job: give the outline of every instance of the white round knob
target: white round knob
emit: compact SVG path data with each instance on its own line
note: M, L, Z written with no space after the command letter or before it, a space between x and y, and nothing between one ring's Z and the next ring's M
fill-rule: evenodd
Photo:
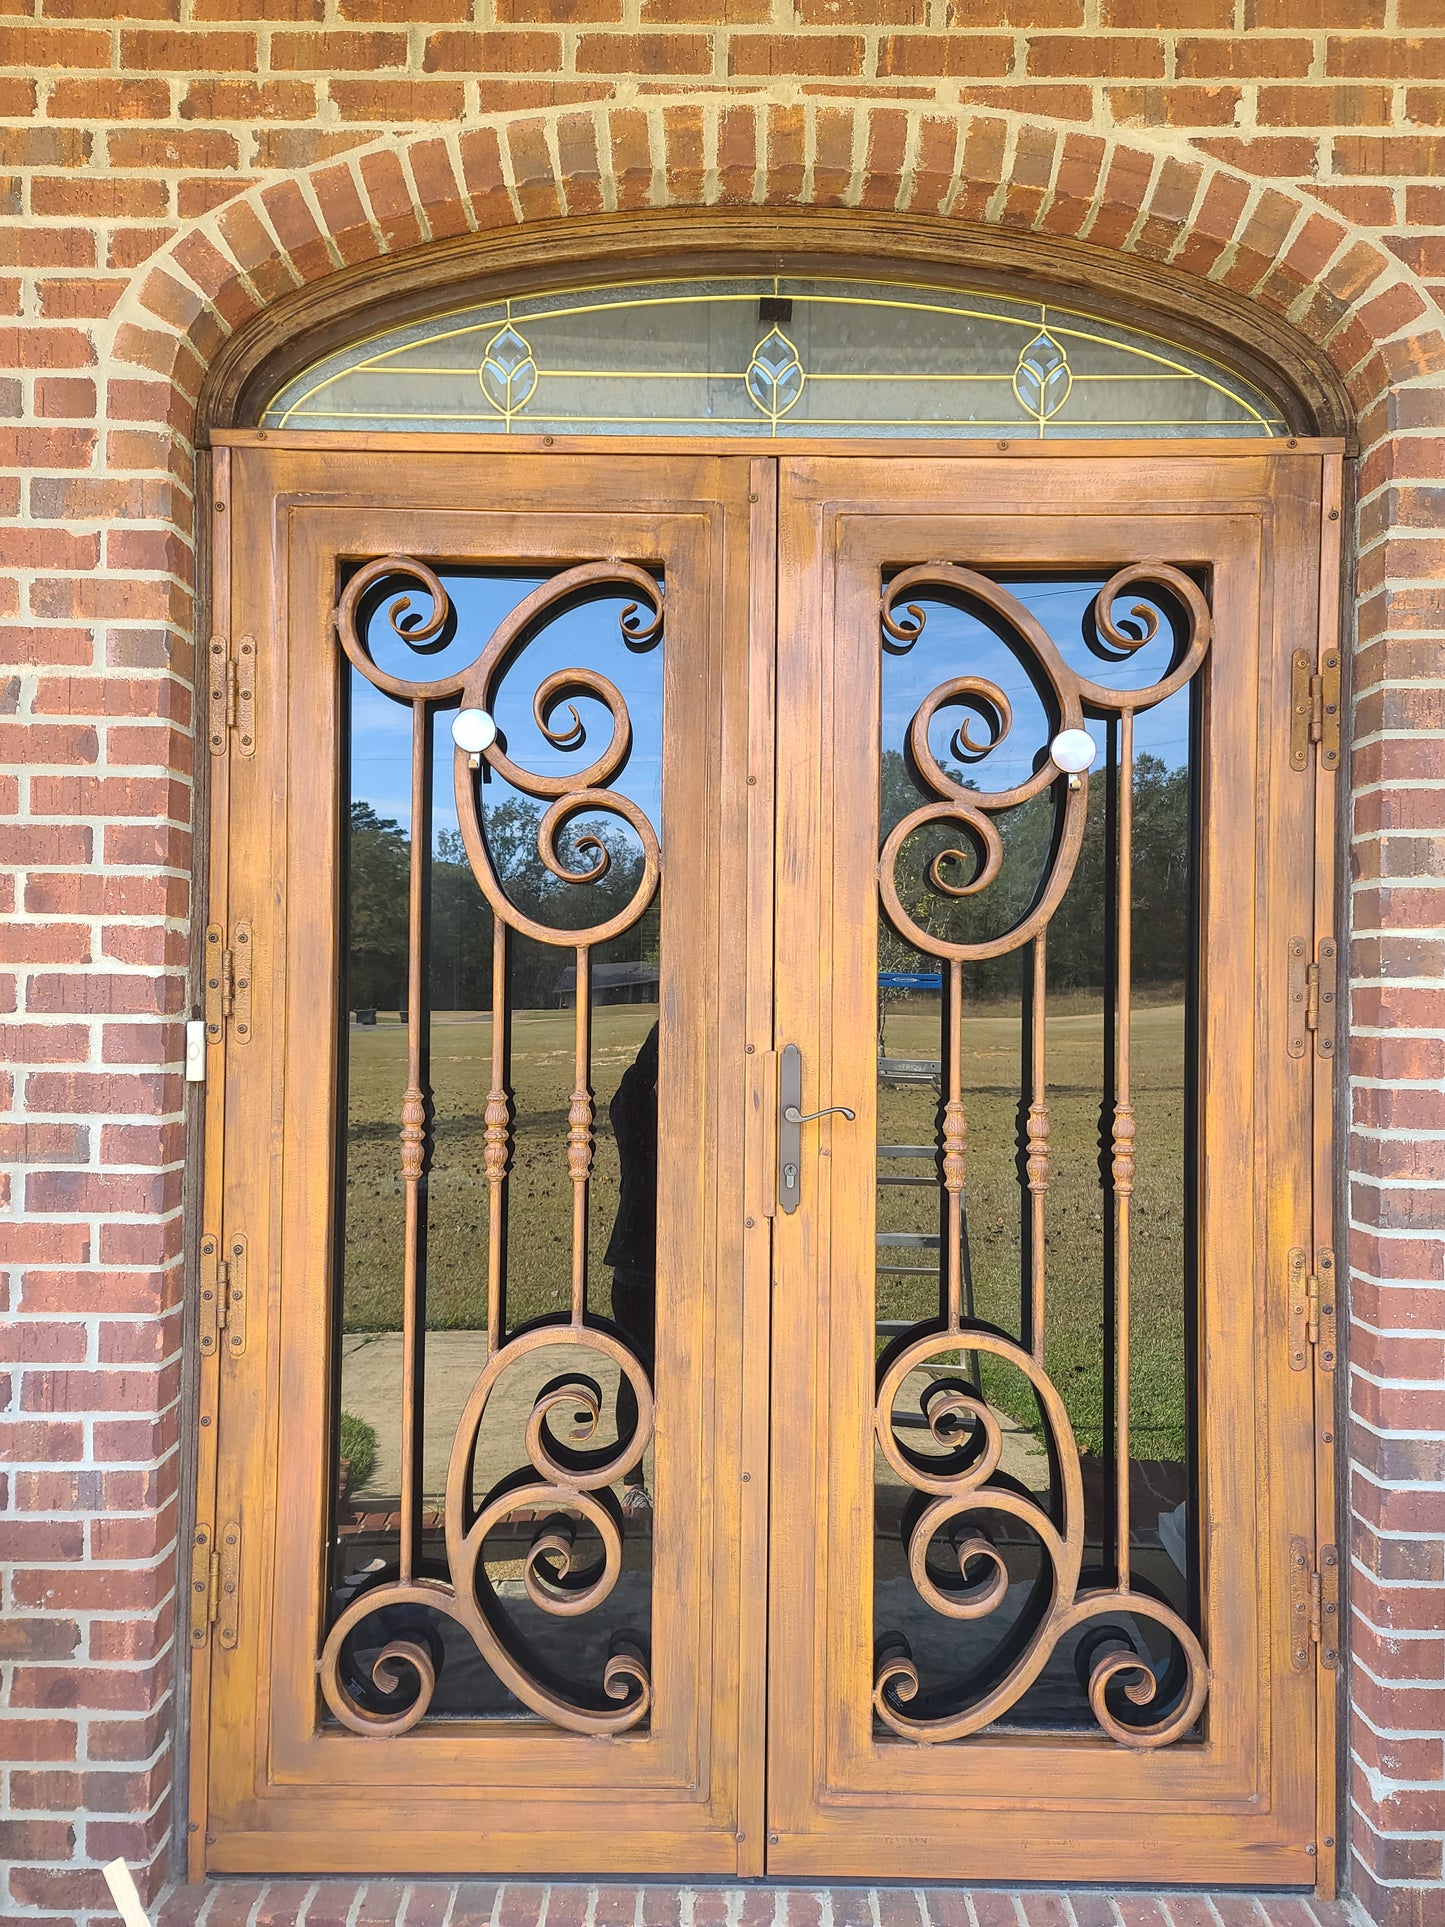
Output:
M451 731L454 742L459 749L471 755L478 755L491 746L497 735L497 726L489 712L478 708L467 708L459 711L452 721Z
M1091 768L1098 754L1097 746L1088 732L1082 729L1068 729L1059 733L1050 743L1050 757L1059 769L1070 774L1079 774Z

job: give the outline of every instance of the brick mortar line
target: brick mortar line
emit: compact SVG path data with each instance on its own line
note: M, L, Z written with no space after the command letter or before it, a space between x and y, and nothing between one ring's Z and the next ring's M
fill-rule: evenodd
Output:
M1352 1362L1349 1369L1350 1383L1362 1382L1376 1388L1403 1391L1440 1391L1441 1379L1437 1374L1422 1379L1403 1374L1391 1374L1383 1375ZM1407 1437L1427 1437L1440 1436L1439 1429L1411 1427L1397 1435ZM1426 1481L1427 1484L1439 1484L1441 1481Z

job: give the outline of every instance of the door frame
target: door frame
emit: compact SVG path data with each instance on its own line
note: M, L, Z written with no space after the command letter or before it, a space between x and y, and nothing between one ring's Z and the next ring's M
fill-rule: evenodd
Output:
M640 443L630 438L319 434L235 429L214 432L207 524L213 533L213 607L224 608L229 579L228 545L218 509L225 504L230 450L267 446L309 452L571 456L608 454L673 459L682 455L752 459L753 541L766 540L773 523L770 492L778 458L859 456L887 462L954 458L991 462L1095 460L1139 456L1138 441L1070 443L1004 442L981 450L977 442L788 441L686 437ZM747 765L757 781L748 786L750 913L771 916L771 867L764 874L755 859L765 835L771 837L772 759L776 665L772 657L756 677L749 699ZM1321 1536L1335 1536L1334 1440L1337 1430L1332 1402L1316 1398L1317 1506ZM761 1042L747 1070L747 1108L760 1148L747 1160L750 1173L766 1172L772 1125L772 1092ZM1334 1243L1333 1153L1327 1131L1316 1130L1316 1238ZM1339 508L1322 544L1321 640L1337 636L1340 600L1328 590L1339 569ZM1331 1775L1322 1771L1319 1781L1321 1851L1317 1859L1319 1892L1333 1891L1336 1796ZM1284 451L1285 443L1207 441L1154 445L1154 452L1216 460ZM200 1822L189 1835L193 1877L203 1869L206 1795L203 1748L193 1744L190 1756L190 1818ZM764 1820L760 1774L754 1808L739 1819L739 1874L763 1872ZM760 1239L749 1244L744 1287L752 1304L770 1299L769 1265ZM197 1428L197 1498L201 1511L215 1476L215 1428ZM1336 906L1333 870L1317 865L1315 933L1333 934ZM748 1453L765 1461L768 1417L764 1398L749 1397ZM749 975L749 1038L761 1011L771 1038L770 987L753 967ZM1338 1679L1319 1682L1321 1761L1326 1735L1334 1732ZM1334 805L1330 784L1317 782L1316 822L1333 836ZM217 900L224 899L227 879L214 828L208 877ZM743 1531L754 1552L769 1534L765 1508L753 1507ZM207 1695L203 1667L191 1681L192 1731L204 1720ZM1286 446L1302 453L1339 457L1339 441L1293 439ZM210 1223L219 1203L206 1158L202 1219ZM745 1204L748 1217L760 1225L768 1204L766 1180ZM217 819L225 818L226 777L219 761L212 764ZM1316 1114L1329 1109L1329 1068L1316 1075Z

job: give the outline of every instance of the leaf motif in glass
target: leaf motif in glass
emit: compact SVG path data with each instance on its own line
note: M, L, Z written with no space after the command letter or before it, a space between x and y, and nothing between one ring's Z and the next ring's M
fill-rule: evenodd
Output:
M775 422L795 405L801 396L806 379L795 344L775 326L756 346L746 376L746 385L751 398L760 411Z
M510 323L506 323L488 342L478 374L483 394L498 413L509 418L524 407L535 391L539 372L528 340Z
M457 309L424 322L409 322L326 357L287 383L263 414L264 427L471 431L489 424L512 428L521 417L587 434L687 432L734 436L762 417L773 432L994 436L1032 422L1041 436L1065 412L1073 435L1280 435L1289 431L1275 403L1200 352L1081 311L999 294L872 282L846 283L768 276L669 281L539 293ZM781 312L758 318L758 300L791 303L807 349L806 363Z
M1066 400L1073 383L1073 376L1064 350L1046 328L1042 328L1022 349L1013 377L1013 390L1021 405L1042 424L1056 415Z

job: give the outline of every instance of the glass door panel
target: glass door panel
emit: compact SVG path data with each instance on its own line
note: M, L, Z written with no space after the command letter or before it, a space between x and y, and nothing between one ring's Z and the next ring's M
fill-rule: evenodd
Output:
M616 563L549 573L440 569L389 557L349 573L339 611L345 653L344 977L346 1126L338 1157L338 1515L332 1539L332 1619L320 1677L331 1714L352 1730L405 1729L421 1719L525 1712L580 1731L626 1730L648 1719L653 1338L657 1292L658 1082L673 1045L659 1036L663 578ZM395 1116L419 1106L415 1140L404 1122L399 1174ZM468 726L492 740L467 754ZM493 665L475 667L484 639Z
M1165 1744L1192 1730L1206 1686L1189 1579L1198 1577L1188 1501L1196 1238L1195 1081L1183 1041L1194 1033L1195 701L1210 643L1207 601L1189 576L1156 570L1157 580L985 576L954 567L909 570L889 581L880 610L881 665L877 1309L879 1356L874 1610L879 1654L875 1710L883 1727L930 1741L994 1727L1085 1731L1122 1724L1131 1743Z

